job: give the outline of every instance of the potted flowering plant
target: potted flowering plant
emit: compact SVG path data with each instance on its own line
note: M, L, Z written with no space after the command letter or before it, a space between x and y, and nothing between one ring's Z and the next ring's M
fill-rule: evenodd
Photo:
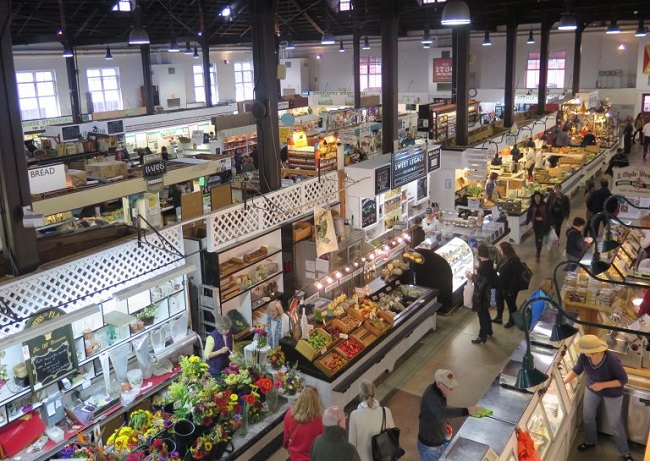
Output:
M254 340L257 341L257 349L262 349L268 345L267 332L263 326L258 324L253 331L254 335Z
M272 368L276 370L280 370L285 363L285 355L282 351L280 347L276 347L269 352L268 357L270 363Z
M154 303L147 306L141 310L136 314L136 318L143 321L145 325L153 325L153 323L159 307L158 303Z

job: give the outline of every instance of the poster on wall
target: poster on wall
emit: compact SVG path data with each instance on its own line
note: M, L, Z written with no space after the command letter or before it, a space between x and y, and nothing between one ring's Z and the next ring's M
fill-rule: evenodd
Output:
M390 165L384 165L386 166L376 168L375 173L375 195L382 194L390 189Z
M650 45L646 45L644 48L643 65L643 74L648 75L650 75Z
M427 177L423 177L425 178L420 178L417 182L417 190L416 201L420 201L426 198L427 196Z
M314 217L315 233L316 251L317 257L330 252L338 250L338 242L334 228L333 220L331 210L323 208L319 206L314 206Z
M448 83L452 82L453 58L433 58L433 83Z
M630 197L650 198L650 172L643 169L638 169L638 167L628 167L624 168L613 168L612 193L615 194Z
M440 169L440 165L441 147L439 146L434 148L430 148L427 152L427 156L428 160L427 165L427 171L430 172Z
M365 228L371 226L377 222L377 207L376 200L373 198L361 199L361 228Z

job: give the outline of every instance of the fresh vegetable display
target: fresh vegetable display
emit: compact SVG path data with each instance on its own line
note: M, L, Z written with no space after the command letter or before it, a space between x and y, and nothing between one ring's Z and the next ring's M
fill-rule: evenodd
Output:
M347 364L348 361L345 356L336 352L332 352L325 357L321 359L321 363L329 370L333 373L335 372Z
M343 354L350 359L354 357L360 353L363 349L363 347L360 343L355 340L350 338L337 346L337 349Z
M328 342L327 338L318 332L316 332L311 334L311 335L307 341L312 348L317 351L327 346Z

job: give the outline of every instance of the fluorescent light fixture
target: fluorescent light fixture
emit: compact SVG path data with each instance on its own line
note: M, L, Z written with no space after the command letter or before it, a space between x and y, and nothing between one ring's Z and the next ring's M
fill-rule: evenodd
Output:
M441 18L441 25L453 26L470 24L471 20L469 8L463 0L449 0L444 7Z
M170 45L168 49L168 52L173 53L181 52L177 42L176 37L172 36L171 40L170 41Z
M290 39L288 39L287 42L285 49L288 50L293 50L295 49L295 45L293 41Z
M527 42L527 44L534 44L535 42L532 29L531 31L530 29L529 36Z
M74 56L73 52L70 47L65 46L63 51L62 53L62 57L67 58L71 58Z
M612 19L609 26L607 27L606 34L619 34L621 33L621 29L618 25L617 20L613 19Z
M0 338L0 350L4 350L13 345L24 342L52 331L65 326L70 325L74 322L85 318L96 313L100 312L100 306L93 304L62 315L39 325L34 327L27 327L17 333Z
M335 44L335 37L327 32L325 32L322 36L321 40L321 44L324 45L330 45Z
M345 52L344 43L343 45L343 41L341 38L340 42L339 53L343 53Z
M190 43L188 40L186 43L186 47L184 51L184 54L187 55L192 55L193 53L193 51L190 45Z
M485 32L485 36L482 46L491 46L492 44L489 34L489 31L486 30Z
M636 30L634 35L637 37L645 37L647 34L647 32L644 26L644 20L640 18L638 27Z
M370 50L371 48L370 44L369 43L368 36L365 36L364 41L364 43L362 47L363 50Z
M424 45L423 43L423 48L425 49L429 49L431 48L431 44L427 43L425 43Z
M227 17L226 18L230 16L232 12L230 6L231 5L226 5L222 10L220 14L220 16L225 17Z
M131 297L153 288L173 279L196 271L196 266L192 264L185 264L144 281L126 289L113 294L113 298L119 301L125 300Z
M131 31L129 37L129 45L146 45L150 44L149 36L145 29L140 26L135 26Z
M113 60L113 57L109 46L106 47L106 52L105 59L108 60Z
M577 23L575 15L569 12L564 12L566 13L562 13L560 21L558 26L558 30L569 31L573 31L577 29Z
M626 49L626 48L625 44L621 43L617 48L618 51L625 51ZM603 251L609 251L604 249L603 249Z
M321 60L322 59L322 55L321 54L317 54L316 57L317 60Z
M198 48L196 45L194 48L193 58L196 59L198 59L200 57L198 52Z
M424 31L423 37L421 41L422 44L432 44L432 38L429 31L428 26Z

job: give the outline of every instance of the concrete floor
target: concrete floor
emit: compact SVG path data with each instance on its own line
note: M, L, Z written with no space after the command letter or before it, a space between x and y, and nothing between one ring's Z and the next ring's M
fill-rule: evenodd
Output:
M494 325L494 335L486 344L474 345L470 341L478 335L478 321L476 315L466 308L461 308L449 316L438 316L437 331L426 336L403 363L378 386L378 396L392 410L396 424L401 430L400 443L406 451L403 461L418 461L416 446L419 404L423 391L433 380L433 372L439 368L448 368L454 371L460 384L450 399L450 404L460 406L474 405L485 392L523 337L523 333L515 328L506 329L499 325ZM529 233L520 246L514 247L518 254L534 272L530 288L537 287L542 278L551 276L553 267L563 259L561 249L551 251L543 250L540 263L534 260L534 241ZM613 460L620 459L610 436L600 434L598 448L581 454L575 448L582 440L582 433L578 432L568 459L572 461L592 460L596 456L601 460ZM572 198L572 216L584 216L584 190L578 190ZM632 164L645 164L641 158L641 147L636 143L630 158ZM631 452L635 460L642 460L645 447L641 445L631 444ZM526 293L520 292L518 303L524 302L532 290ZM453 421L456 430L463 423L461 419ZM563 236L560 248L564 248L565 240Z

